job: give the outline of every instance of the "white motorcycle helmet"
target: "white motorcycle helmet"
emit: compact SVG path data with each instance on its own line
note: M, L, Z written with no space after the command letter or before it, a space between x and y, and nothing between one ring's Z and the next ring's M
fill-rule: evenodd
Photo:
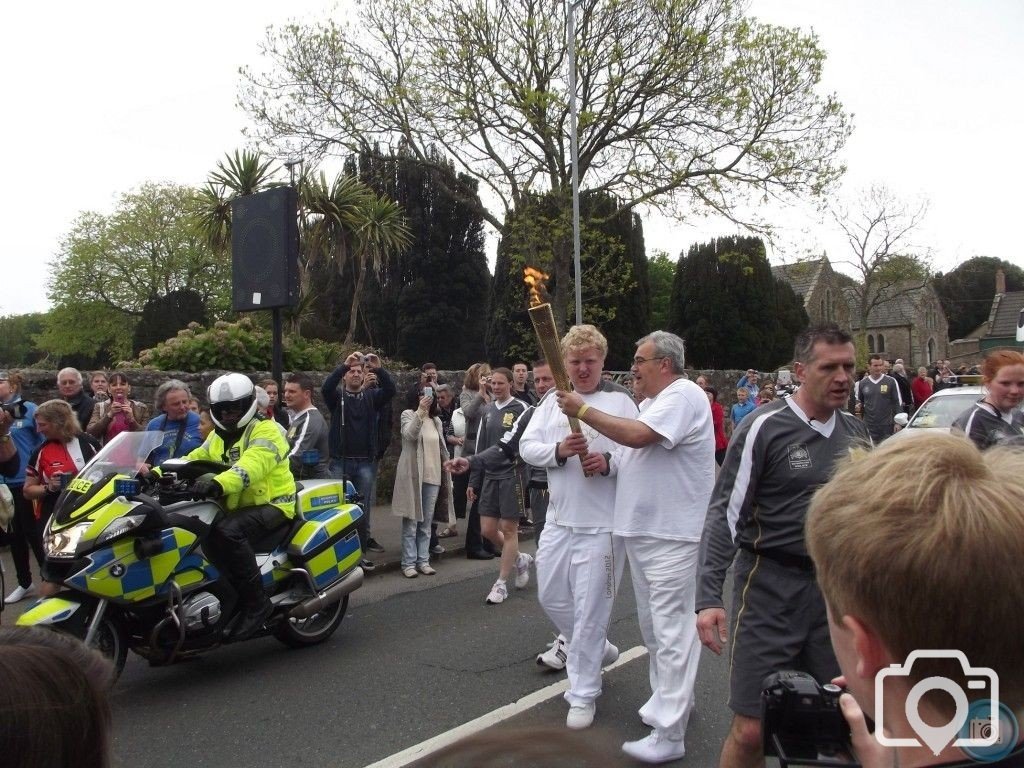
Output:
M238 373L229 373L216 378L208 389L211 418L218 430L233 432L243 429L255 416L258 406L252 381L245 375ZM237 421L232 423L235 412L239 414Z

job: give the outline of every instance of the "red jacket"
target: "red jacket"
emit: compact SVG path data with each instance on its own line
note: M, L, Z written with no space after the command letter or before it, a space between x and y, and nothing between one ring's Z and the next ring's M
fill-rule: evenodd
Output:
M917 376L911 381L911 388L915 407L920 407L924 402L933 392L933 384L930 379Z
M724 408L719 402L712 402L711 406L715 439L715 450L718 451L726 449L728 445L728 438L725 433L724 426Z

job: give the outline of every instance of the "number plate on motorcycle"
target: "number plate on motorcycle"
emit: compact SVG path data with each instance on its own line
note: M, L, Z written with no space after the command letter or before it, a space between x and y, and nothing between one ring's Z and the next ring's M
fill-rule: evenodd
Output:
M69 483L68 488L69 491L76 492L82 494L87 493L91 487L92 482L84 479L75 479Z

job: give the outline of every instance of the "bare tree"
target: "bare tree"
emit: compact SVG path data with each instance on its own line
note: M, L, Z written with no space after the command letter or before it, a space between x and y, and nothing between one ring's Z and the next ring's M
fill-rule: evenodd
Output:
M441 147L444 159L479 180L485 201L449 190L503 234L508 213L523 209L532 195L549 192L568 217L572 196L563 4L541 0L365 0L352 24L291 25L270 31L263 47L266 68L244 70L240 102L257 123L257 137L270 144L299 148L307 154L342 154L382 144L400 145L427 167L435 166L429 147ZM741 4L728 0L579 0L577 35L580 187L616 196L625 209L650 205L679 216L712 210L740 223L744 204L752 198L818 196L845 171L836 158L850 131L847 117L837 99L816 93L825 57L814 36L744 18ZM565 318L571 283L571 239L560 233L553 248L554 308L559 323Z
M883 304L920 291L930 281L930 262L926 253L912 242L913 235L926 215L928 204L925 200L910 203L900 199L884 186L875 185L860 194L853 204L838 204L831 209L832 217L843 232L850 247L849 257L835 262L851 267L858 279L845 289L853 317L859 324L856 333L859 345L864 345L871 312Z

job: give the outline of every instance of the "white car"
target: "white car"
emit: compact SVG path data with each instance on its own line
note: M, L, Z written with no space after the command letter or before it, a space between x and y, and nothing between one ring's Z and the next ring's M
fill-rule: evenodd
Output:
M985 395L984 387L978 386L963 386L939 390L927 399L917 411L910 417L902 413L895 415L894 424L903 428L893 436L895 437L918 434L950 433L954 420Z

